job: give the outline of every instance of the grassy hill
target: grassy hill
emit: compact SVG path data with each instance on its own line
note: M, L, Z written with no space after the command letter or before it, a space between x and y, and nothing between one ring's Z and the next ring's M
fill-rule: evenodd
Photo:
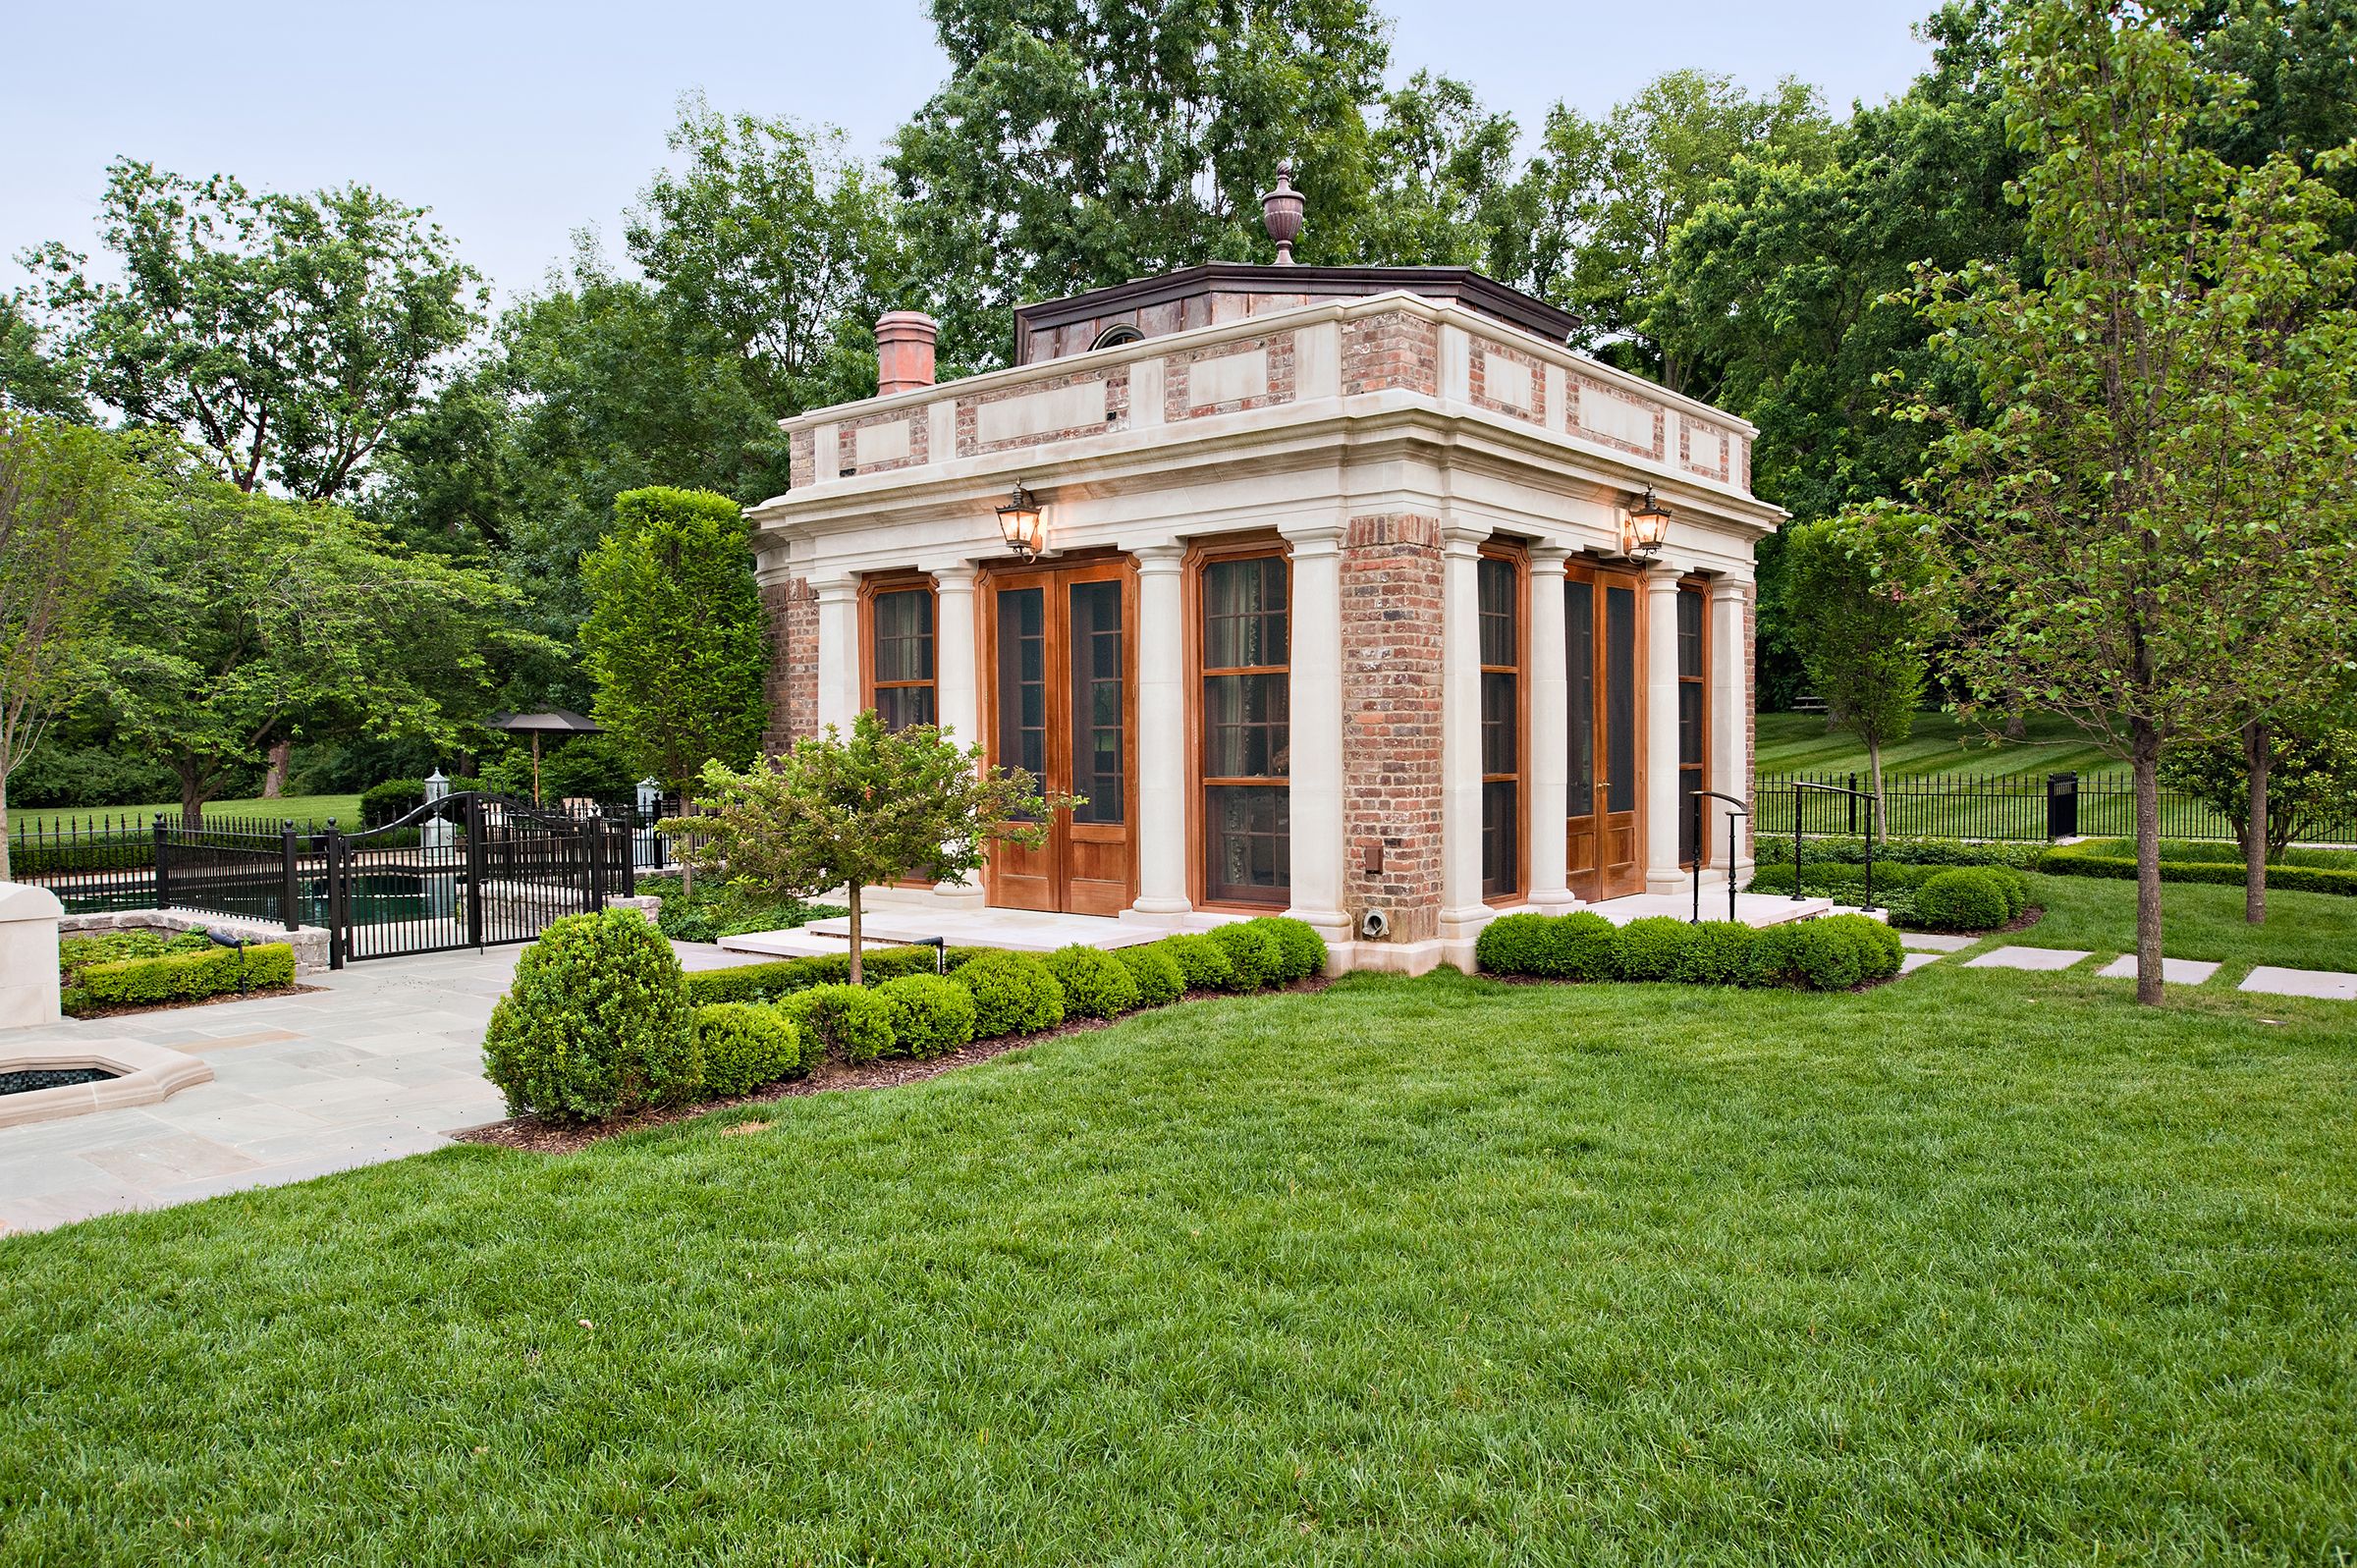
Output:
M2085 734L2065 721L2046 716L2030 717L2024 741L1995 739L1945 712L1919 713L1910 739L1885 751L1886 777L1891 779L1937 775L1981 776L2072 770L2087 778L2100 774L2126 777L2128 769L2092 745ZM1865 771L1868 765L1865 747L1848 731L1830 732L1822 714L1765 713L1758 716L1755 767L1761 773Z

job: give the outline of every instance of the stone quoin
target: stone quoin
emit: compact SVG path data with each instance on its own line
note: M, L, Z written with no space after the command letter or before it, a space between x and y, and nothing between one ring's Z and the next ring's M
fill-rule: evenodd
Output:
M893 723L933 723L1087 802L1058 819L1043 850L1007 849L968 883L878 890L887 905L1050 909L1181 927L1218 913L1290 912L1321 928L1339 969L1470 966L1473 939L1496 914L1681 889L1697 858L1709 883L1749 868L1750 839L1739 832L1730 868L1727 807L1706 799L1699 839L1691 827L1697 790L1747 796L1753 729L1754 547L1784 515L1749 493L1751 425L1568 349L1576 318L1463 268L1307 267L1214 263L1016 309L1011 367L936 384L932 322L901 311L879 323L880 395L784 420L792 462L790 490L749 510L775 649L770 748L874 707ZM1019 482L1040 509L1045 543L1036 561L1009 549L997 514ZM1630 536L1627 511L1650 490L1672 514L1657 550ZM1285 179L1271 195L1272 231L1300 229L1297 195Z

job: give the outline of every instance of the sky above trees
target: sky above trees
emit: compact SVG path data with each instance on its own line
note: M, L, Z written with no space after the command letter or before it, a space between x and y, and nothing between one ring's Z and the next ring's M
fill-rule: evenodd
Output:
M854 7L757 6L733 0L675 13L591 0L564 10L422 0L398 12L268 2L243 9L226 61L221 27L197 11L141 0L99 17L76 7L37 8L12 25L12 44L44 68L18 76L0 105L0 293L26 281L17 253L51 239L90 250L106 163L124 154L175 170L233 170L254 189L314 189L355 181L429 208L504 302L567 261L576 228L597 226L610 255L622 259L623 215L659 158L680 92L701 88L716 109L831 122L849 131L852 151L868 156L938 88L949 68L920 0ZM1565 5L1559 0L1386 0L1395 23L1390 77L1426 69L1463 79L1535 138L1557 98L1599 116L1660 73L1684 66L1724 74L1762 93L1787 74L1818 85L1834 111L1902 90L1929 56L1909 31L1928 0L1691 0L1673 13L1642 6Z

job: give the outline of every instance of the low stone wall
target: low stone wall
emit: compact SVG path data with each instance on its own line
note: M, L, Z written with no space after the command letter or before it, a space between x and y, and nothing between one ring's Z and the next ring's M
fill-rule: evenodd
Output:
M280 923L206 911L147 909L63 915L57 928L60 936L88 935L126 929L142 929L172 933L220 929L256 945L283 942L293 946L298 976L326 971L329 966L329 932L324 928L304 926L289 933Z

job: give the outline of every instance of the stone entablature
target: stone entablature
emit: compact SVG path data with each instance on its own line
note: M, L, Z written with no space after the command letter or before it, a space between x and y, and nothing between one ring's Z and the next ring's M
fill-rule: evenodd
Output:
M1004 454L1070 456L1073 446L1153 431L1166 441L1175 428L1241 413L1286 409L1304 419L1332 413L1339 404L1390 391L1418 394L1450 408L1550 434L1568 446L1633 457L1658 466L1662 478L1706 484L1748 497L1750 424L1458 304L1395 293L1340 302L1306 304L806 413L786 421L795 492L889 473L907 477Z

